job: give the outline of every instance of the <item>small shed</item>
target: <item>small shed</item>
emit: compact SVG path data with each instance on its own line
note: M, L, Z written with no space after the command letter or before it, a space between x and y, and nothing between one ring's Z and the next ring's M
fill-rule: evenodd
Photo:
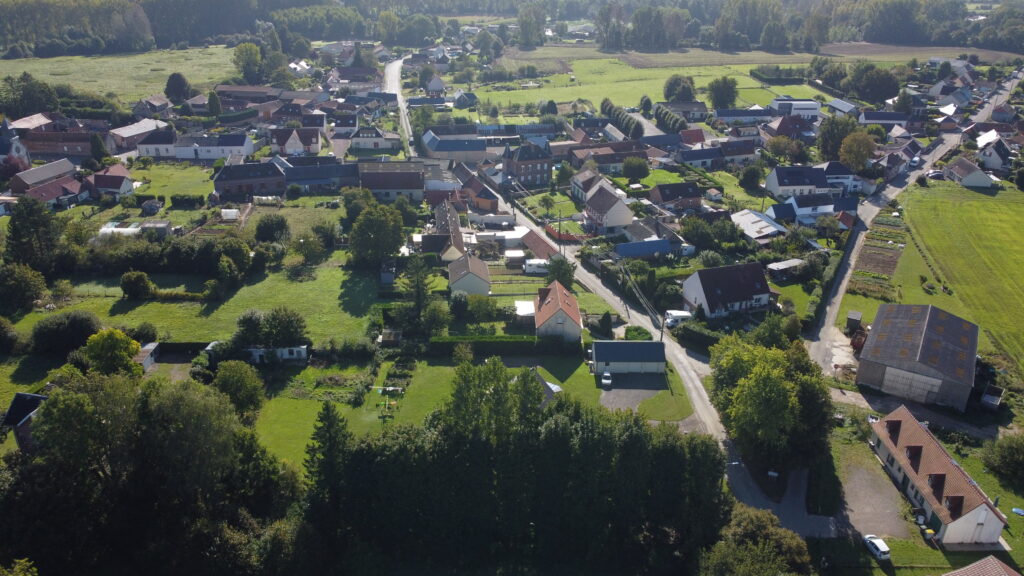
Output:
M792 258L784 261L772 263L767 265L767 269L769 274L773 279L777 280L786 278L806 263L803 259Z
M159 354L159 342L152 342L146 344L141 348L139 353L133 358L134 362L142 366L144 371L148 371L157 361Z
M385 328L377 340L379 345L386 347L395 347L401 344L402 336L402 331L397 329L391 329Z
M224 208L226 209L221 209L221 220L227 222L237 222L240 217L240 211L237 209L228 209Z
M149 216L153 216L159 213L163 209L164 205L161 201L155 199L151 199L144 202L141 206L141 210L143 215Z
M860 311L852 310L847 313L846 326L847 333L853 333L860 329L862 322L862 314Z
M613 373L659 373L664 374L666 370L666 359L664 342L658 341L632 341L606 340L593 342L593 359L595 372L600 373L606 372Z
M705 198L711 201L719 202L723 200L723 195L722 191L714 188L709 188L705 193Z

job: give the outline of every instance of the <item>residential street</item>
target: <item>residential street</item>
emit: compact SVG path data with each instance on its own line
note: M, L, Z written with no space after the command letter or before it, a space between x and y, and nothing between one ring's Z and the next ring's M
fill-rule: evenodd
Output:
M397 94L398 105L401 129L402 134L407 143L413 135L409 119L407 103L402 93L402 79L401 75L403 64L405 58L392 60L385 66L383 91ZM408 149L409 158L417 155L415 147L410 145Z

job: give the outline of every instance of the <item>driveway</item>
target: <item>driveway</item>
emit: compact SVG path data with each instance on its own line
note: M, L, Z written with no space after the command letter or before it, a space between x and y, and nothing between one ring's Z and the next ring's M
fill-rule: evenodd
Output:
M846 516L851 528L862 535L869 534L900 539L905 539L910 536L907 522L902 515L903 505L903 498L884 471L879 466L868 468L858 463L851 463L846 466L843 488L846 504Z
M665 376L652 374L613 374L613 384L611 389L603 390L600 397L600 404L611 410L636 410L641 402L655 395L660 391L666 389Z
M864 393L841 389L830 388L832 402L854 405L864 409L871 410L884 414L889 413L904 404L911 412L917 420L929 423L942 429L962 432L976 438L987 439L995 439L999 433L999 426L995 424L977 426L947 415L934 409L909 400L884 394L876 394Z

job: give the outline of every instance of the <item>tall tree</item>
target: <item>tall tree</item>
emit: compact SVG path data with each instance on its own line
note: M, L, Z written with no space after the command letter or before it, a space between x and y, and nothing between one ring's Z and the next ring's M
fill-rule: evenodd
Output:
M396 254L404 241L402 226L401 215L391 207L377 204L366 208L355 221L350 236L350 248L355 259L363 264L375 266L379 265L383 260Z
M822 120L817 137L817 143L822 159L830 161L839 160L840 150L844 139L859 128L856 118L849 116L831 116Z
M47 276L52 272L61 232L60 222L46 206L37 200L29 198L23 198L12 206L5 249L5 258L6 262L23 263Z
M263 59L260 49L257 45L250 42L245 42L236 46L233 53L232 61L236 69L246 82L250 84L255 84L259 83L261 70Z
M849 168L854 171L859 173L867 167L867 163L873 156L876 146L875 140L865 132L858 130L848 135L842 142L839 154L840 160Z
M708 84L708 91L713 108L717 109L726 108L731 108L735 103L738 96L737 79L726 76L723 77L714 79Z
M141 374L143 368L134 362L134 358L140 352L140 345L120 330L111 328L102 330L88 338L84 351L89 361L90 368L104 374L126 373L131 374Z
M344 512L346 467L350 456L352 439L345 418L339 414L333 403L325 401L318 415L310 443L307 447L305 464L307 475L307 518L323 539L326 546L336 546L342 536L342 529L345 525Z
M96 162L100 162L104 159L110 156L109 152L101 136L97 133L93 133L90 137L90 150L91 156Z
M164 94L173 102L178 103L191 97L192 95L192 89L190 84L183 74L175 72L168 76L164 90Z
M252 422L256 413L262 405L264 394L264 388L263 381L258 371L246 362L230 360L218 363L216 375L212 382L212 386L226 395L234 406L243 422Z
M663 95L666 101L671 102L689 102L694 100L695 92L695 85L692 77L679 74L672 74L666 81L663 87Z
M552 258L549 262L545 281L549 284L557 280L561 285L567 289L572 289L576 265L563 258Z
M46 281L42 274L30 267L24 264L14 262L10 263L0 263L0 314L12 314L30 308L34 302L43 298L46 292Z
M207 105L209 116L218 116L222 114L222 105L219 97L216 91L211 90L208 95L208 103Z

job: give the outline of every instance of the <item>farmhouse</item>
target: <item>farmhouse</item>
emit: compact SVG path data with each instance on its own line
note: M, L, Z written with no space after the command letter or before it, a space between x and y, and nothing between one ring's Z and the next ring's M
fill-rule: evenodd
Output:
M800 99L783 96L773 99L768 108L780 116L798 116L811 122L817 121L820 115L821 104L817 101L812 99Z
M913 506L924 510L925 524L935 531L937 540L945 545L956 544L990 545L997 547L1007 520L980 487L955 461L925 425L917 421L905 405L871 425L872 437L871 444L886 470Z
M700 209L702 193L701 188L692 182L681 182L683 183L658 184L650 190L650 201L657 205L673 210Z
M76 171L75 166L66 158L20 172L12 178L9 185L12 193L16 195L24 194L30 189L65 177L74 175Z
M633 219L633 213L617 193L610 191L607 187L601 186L589 197L585 204L585 214L590 225L600 233L605 233L616 230L629 225Z
M318 154L321 149L321 130L314 128L284 128L280 129L274 129L270 132L273 153L285 156L307 154Z
M362 161L358 163L359 169L359 185L372 191L377 199L383 201L393 201L400 195L406 196L412 204L417 205L423 201L426 182L423 163L414 161L398 162Z
M801 116L793 115L789 115L776 118L767 123L761 125L760 129L761 135L762 145L764 145L772 138L778 136L782 136L809 144L813 142L816 136L815 131L815 125L810 121Z
M585 202L589 193L598 182L603 180L602 176L593 170L586 168L576 173L570 180L570 194L574 201L581 203Z
M675 158L676 162L687 165L694 168L702 168L712 170L722 165L725 161L722 149L718 147L711 147L709 148L703 148L677 151Z
M900 397L923 403L949 406L961 411L965 410L973 387L979 330L978 326L933 306L883 304L879 308L872 328L862 349L856 383Z
M249 202L253 196L284 195L285 187L285 176L283 170L274 163L253 163L227 164L218 171L214 178L214 189L221 202Z
M979 164L988 170L1000 171L1007 170L1011 167L1012 159L1012 153L1010 147L1000 137L996 136L996 138L984 145L980 145L977 157Z
M114 143L118 150L128 150L135 149L138 143L154 131L161 130L169 125L165 122L149 118L145 118L135 123L110 130L110 134Z
M986 557L960 569L945 573L943 576L1021 576L1021 574L1004 563L994 556L986 556Z
M576 343L580 341L583 328L582 319L576 297L560 283L556 280L546 287L539 290L534 302L536 337L541 338L552 338L561 340L568 343Z
M655 105L663 107L675 114L681 117L688 122L702 122L707 119L709 111L706 104L701 101L693 101L689 102L660 102Z
M402 139L398 134L382 131L378 128L374 126L364 126L357 129L351 138L352 142L350 147L354 150L387 150L391 151L400 150L402 146Z
M658 341L636 341L611 340L607 341L594 341L592 346L594 373L608 372L613 374L634 373L647 373L664 374L666 370L666 359L664 342Z
M106 195L112 196L118 202L122 197L130 194L134 191L133 182L127 169L122 164L114 164L86 177L85 183L94 198L99 199Z
M435 224L433 230L423 233L421 239L421 250L426 253L437 253L442 262L452 262L462 257L466 251L458 213L454 205L449 201L445 201L438 204L435 208Z
M428 129L421 138L427 157L432 158L451 160L461 162L479 163L488 157L486 141L475 136L463 138L442 138L432 131Z
M685 310L695 313L701 309L710 318L724 317L734 312L745 312L763 309L769 306L773 298L761 265L755 262L699 270L683 282L683 296Z
M469 294L486 295L490 294L490 275L487 263L468 253L449 263L448 270L449 287L452 293L459 291Z
M551 182L552 166L552 155L547 145L541 146L530 142L526 142L514 150L506 144L502 159L506 174L527 188L545 187Z

